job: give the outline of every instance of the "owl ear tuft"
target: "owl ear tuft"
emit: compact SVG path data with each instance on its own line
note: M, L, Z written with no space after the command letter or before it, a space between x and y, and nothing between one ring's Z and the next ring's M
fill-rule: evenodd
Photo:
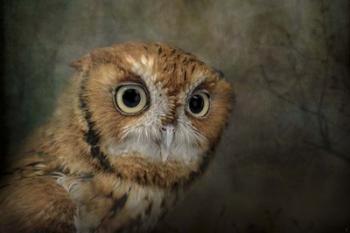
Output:
M80 72L84 72L89 71L92 65L92 59L90 54L89 54L87 55L86 55L81 58L70 63L70 67L74 68L76 71Z

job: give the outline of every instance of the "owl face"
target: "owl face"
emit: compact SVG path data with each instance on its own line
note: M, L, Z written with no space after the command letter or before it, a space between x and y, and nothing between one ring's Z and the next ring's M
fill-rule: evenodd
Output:
M220 77L218 73L192 55L163 44L149 44L129 43L94 51L73 64L80 71L81 85L81 94L88 104L87 108L94 128L99 136L99 144L102 150L110 159L117 158L138 157L151 162L164 164L174 162L186 165L196 163L200 163L208 152L215 146L226 123L230 110L230 102L231 92L230 85Z

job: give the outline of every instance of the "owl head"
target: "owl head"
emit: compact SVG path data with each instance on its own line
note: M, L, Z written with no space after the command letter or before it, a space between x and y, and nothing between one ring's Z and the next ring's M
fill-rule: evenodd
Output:
M231 107L231 85L223 79L221 74L199 60L194 56L179 49L158 43L125 43L106 48L97 49L71 64L77 69L80 82L79 98L82 111L87 122L88 131L85 138L91 147L91 153L97 153L102 163L115 170L120 176L143 181L151 180L157 184L157 177L165 184L170 185L182 179L186 180L194 173L199 171L218 141L228 119Z

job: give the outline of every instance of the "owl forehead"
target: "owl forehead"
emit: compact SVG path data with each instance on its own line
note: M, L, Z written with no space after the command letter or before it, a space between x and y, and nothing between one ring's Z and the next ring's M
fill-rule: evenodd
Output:
M201 83L207 78L209 74L204 69L196 68L196 64L192 63L191 65L181 63L181 61L162 61L158 58L154 56L141 55L141 56L136 58L129 55L125 58L132 73L140 77L148 84L152 84L166 91L169 95L173 95L178 94L182 92L188 92L192 89L197 86Z
M192 55L175 48L161 44L128 44L116 47L113 52L119 57L119 61L124 69L140 77L145 81L149 81L168 90L169 93L174 93L182 91L187 91L205 80L212 79L215 74L212 69Z

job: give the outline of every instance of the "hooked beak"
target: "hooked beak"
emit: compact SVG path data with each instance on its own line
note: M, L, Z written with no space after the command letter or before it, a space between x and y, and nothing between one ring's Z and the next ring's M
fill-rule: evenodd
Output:
M161 140L161 158L163 162L165 162L170 154L170 148L174 138L175 128L173 125L167 125L162 127L161 132L162 139Z

